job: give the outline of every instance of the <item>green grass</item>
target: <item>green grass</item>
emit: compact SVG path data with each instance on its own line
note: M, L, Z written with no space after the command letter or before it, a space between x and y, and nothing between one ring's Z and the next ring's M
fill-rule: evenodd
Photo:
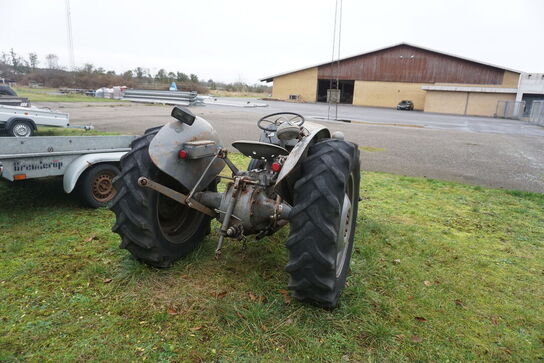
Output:
M87 136L110 135L120 135L116 132L107 132L95 130L73 129L68 128L48 127L39 127L35 135L38 136Z
M260 361L329 362L500 361L541 361L544 357L544 196L378 173L363 173L360 209L351 273L339 308L331 312L285 299L282 293L287 283L285 241L288 229L262 241L249 240L247 251L236 241L227 241L220 261L213 258L217 234L215 230L194 254L167 270L152 269L133 260L127 251L118 249L119 237L110 231L114 218L111 211L82 209L76 200L62 192L61 180L30 181L20 184L0 183L0 361L214 361L251 362ZM235 155L238 165L246 161Z
M59 92L59 89L41 88L14 87L14 89L18 96L21 97L29 98L31 103L36 102L126 102L124 101L111 99L99 98L89 96L72 94L60 95L52 94L50 93Z

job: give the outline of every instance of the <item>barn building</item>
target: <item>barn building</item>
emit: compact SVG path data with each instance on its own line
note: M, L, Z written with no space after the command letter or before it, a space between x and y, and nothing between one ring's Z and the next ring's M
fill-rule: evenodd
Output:
M395 108L401 100L411 100L414 104L415 109L430 112L485 116L495 116L499 101L515 101L521 72L405 43L391 46L342 59L338 62L321 64L264 78L260 81L273 82L273 90L272 95L274 99L304 102L327 102L327 89L336 87L337 78L341 92L341 103L366 106Z

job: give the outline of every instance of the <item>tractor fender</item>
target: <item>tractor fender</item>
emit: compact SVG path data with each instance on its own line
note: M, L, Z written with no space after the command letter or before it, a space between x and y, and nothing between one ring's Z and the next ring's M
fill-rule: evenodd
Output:
M97 164L107 162L114 163L118 163L122 156L127 152L114 152L110 153L99 153L82 155L71 162L66 169L63 178L63 185L65 193L71 193L74 189L79 178L85 170Z
M322 125L310 122L304 122L303 128L307 130L309 134L296 144L291 151L288 156L278 176L275 186L276 192L285 198L285 186L287 178L297 166L302 158L306 156L309 146L314 143L315 140L331 137L330 131Z
M203 174L214 156L207 156L199 158L187 159L180 159L178 155L185 143L190 142L209 140L215 142L218 149L222 146L218 135L210 123L197 115L191 126L177 120L164 125L152 140L149 146L149 155L152 161L159 169L179 182L188 190L192 190L202 176L202 180L197 191L200 191L207 187L219 174L226 164L223 159L216 159L203 177Z

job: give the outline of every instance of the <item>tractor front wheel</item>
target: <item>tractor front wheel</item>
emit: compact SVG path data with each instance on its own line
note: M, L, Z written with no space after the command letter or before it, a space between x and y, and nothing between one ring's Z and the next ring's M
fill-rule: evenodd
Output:
M301 163L301 178L294 184L294 205L291 215L291 230L286 245L289 251L289 261L285 269L290 275L289 288L295 298L328 308L335 308L345 284L351 257L358 209L360 176L359 153L357 145L337 139L326 139L311 146L307 156Z

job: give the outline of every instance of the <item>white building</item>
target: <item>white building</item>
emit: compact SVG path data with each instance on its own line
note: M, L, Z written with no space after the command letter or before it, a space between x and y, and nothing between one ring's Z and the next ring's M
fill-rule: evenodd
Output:
M524 115L529 116L533 101L540 100L544 100L544 73L523 73L520 75L518 89L516 97L516 102L525 101L525 110Z

